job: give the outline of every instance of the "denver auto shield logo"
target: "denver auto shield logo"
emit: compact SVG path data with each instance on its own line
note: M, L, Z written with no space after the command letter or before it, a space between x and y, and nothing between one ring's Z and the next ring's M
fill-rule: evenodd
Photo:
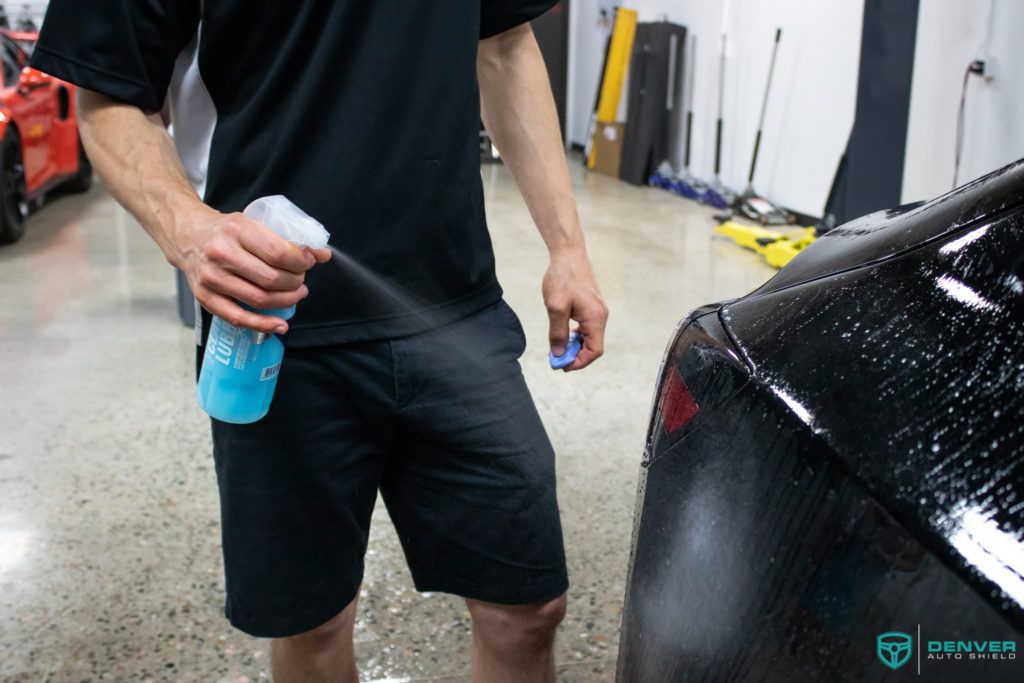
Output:
M876 640L876 652L879 659L892 670L896 670L908 662L912 654L913 638L909 634L896 631L880 633Z
M970 666L974 663L1008 662L1011 666L1017 659L1017 641L1011 640L935 640L922 637L919 624L917 634L917 677L922 675L922 658L926 665L942 662L942 666ZM878 658L885 666L894 671L902 667L910 661L915 650L914 637L907 633L898 631L889 631L878 634L876 638L876 653Z

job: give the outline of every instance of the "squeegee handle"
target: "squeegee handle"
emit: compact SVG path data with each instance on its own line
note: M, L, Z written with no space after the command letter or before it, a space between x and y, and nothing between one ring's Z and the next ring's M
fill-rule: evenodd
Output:
M767 104L781 35L781 28L777 28L776 32L763 101L756 135L754 148L750 170L748 176L748 186L752 185L755 172L758 153L762 135L762 130L766 113Z
M719 176L720 170L721 151L722 131L722 119L719 117L716 124L716 134L715 155L714 174L716 178Z
M755 172L756 166L762 135L761 129L759 128L756 134L755 141L748 178L748 186L752 185Z
M684 168L688 169L690 165L691 139L693 114L692 111L688 111L686 118L686 149L684 161Z
M719 69L718 98L718 107L716 127L715 157L714 172L716 180L719 176L720 172L721 150L723 127L723 109L725 77L726 51L726 46L727 36L723 33L721 39L721 45Z
M688 71L686 85L686 124L685 139L686 149L684 157L684 169L688 171L690 165L691 151L691 143L693 112L693 94L694 96L696 45L697 36L691 33L689 43L689 53L687 59L687 63Z
M777 53L781 37L781 28L777 28L769 68L768 75L762 105L758 127L759 131L763 126L771 84L776 61Z

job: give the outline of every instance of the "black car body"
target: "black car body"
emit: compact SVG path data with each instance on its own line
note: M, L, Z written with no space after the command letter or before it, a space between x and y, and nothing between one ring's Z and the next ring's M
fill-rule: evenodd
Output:
M619 681L866 681L879 680L1024 681L1024 676L1024 582L1024 163L1019 162L925 204L868 215L826 233L763 287L736 301L696 310L682 322L669 346L660 376L641 475L618 666Z

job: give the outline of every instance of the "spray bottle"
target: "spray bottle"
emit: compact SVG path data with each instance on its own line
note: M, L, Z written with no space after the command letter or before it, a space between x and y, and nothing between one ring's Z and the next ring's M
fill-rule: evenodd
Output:
M197 391L198 404L213 418L229 423L246 424L258 421L269 411L284 353L284 345L277 335L268 335L232 325L214 316L206 345ZM322 225L281 195L275 195L254 200L243 212L245 216L264 225L283 238L301 247L322 248L327 246L329 235ZM256 312L289 320L297 309L293 306L286 309L260 310Z

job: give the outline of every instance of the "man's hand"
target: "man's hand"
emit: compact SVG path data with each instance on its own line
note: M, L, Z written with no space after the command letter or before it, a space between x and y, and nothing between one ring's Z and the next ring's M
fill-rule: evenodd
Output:
M194 295L206 310L233 325L268 333L284 333L288 330L287 322L280 318L258 314L238 305L239 301L258 309L288 308L309 295L304 281L305 272L315 264L326 262L330 257L330 250L301 248L285 240L261 224L238 213L223 214L204 207L176 229L166 256L172 264L184 271Z
M262 225L239 214L224 215L205 205L187 178L175 148L158 113L148 115L132 105L121 103L104 95L78 89L79 125L88 156L116 199L135 216L153 238L171 264L183 270L198 301L213 314L234 325L268 333L284 333L289 325L280 318L257 314L239 305L238 301L259 309L290 307L308 294L303 277L309 268L330 258L330 250L299 249Z
M576 359L563 370L568 372L584 368L604 354L604 333L608 316L608 309L600 293L585 249L578 247L569 249L552 251L550 265L543 279L542 288L545 305L548 311L550 324L549 339L552 353L557 356L565 352L568 339L570 319L578 322L577 330L583 337L581 349Z

